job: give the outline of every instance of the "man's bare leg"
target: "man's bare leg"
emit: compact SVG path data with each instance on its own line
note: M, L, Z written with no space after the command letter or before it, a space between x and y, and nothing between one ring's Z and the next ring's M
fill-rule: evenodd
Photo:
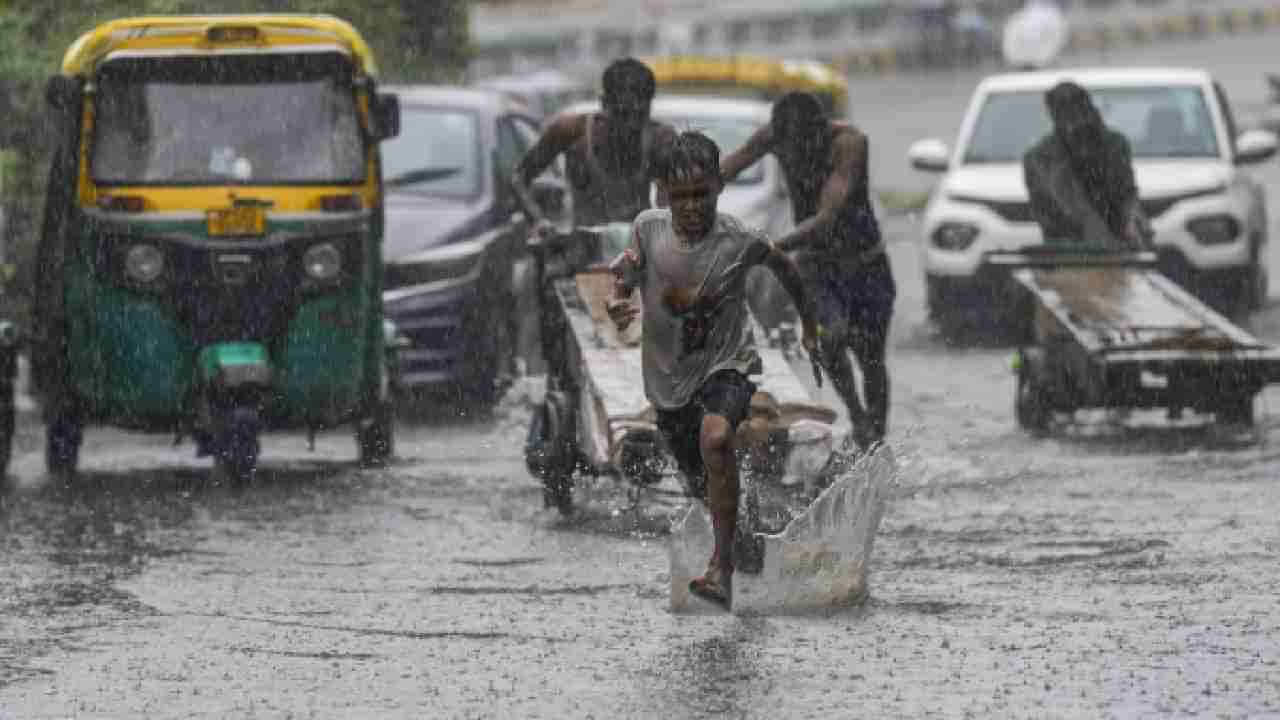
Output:
M758 499L759 487L753 488L747 483L758 482L762 473L769 473L772 463L769 444L770 418L777 416L776 404L758 408L753 397L752 412L748 420L740 424L734 437L735 457L739 458L739 496L746 506L739 511L739 521L734 542L734 573L759 573L763 565L763 541L754 534L760 529ZM771 402L773 398L765 396L764 401Z
M861 442L871 428L873 421L863 406L859 397L849 349L844 343L825 345L820 355L823 368L831 380L832 386L846 407L853 432L852 437Z
M694 593L728 607L731 601L731 580L734 568L733 542L737 521L739 486L739 477L733 442L733 431L728 420L720 415L708 414L703 419L700 431L700 448L706 475L706 502L712 519L714 548L706 574L690 582L690 588Z

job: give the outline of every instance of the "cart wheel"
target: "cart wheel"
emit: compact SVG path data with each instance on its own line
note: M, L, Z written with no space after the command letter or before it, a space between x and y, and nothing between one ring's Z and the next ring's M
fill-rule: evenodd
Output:
M1253 406L1254 394L1250 392L1237 392L1226 394L1215 410L1216 421L1222 425L1233 425L1239 427L1252 428L1254 424L1254 410Z
M541 477L543 488L544 507L554 507L563 515L569 515L573 509L572 500L573 478L576 455L572 434L572 418L567 400L562 393L549 393L543 405L544 420Z
M1047 393L1034 379L1032 370L1024 364L1018 374L1015 404L1015 413L1018 425L1035 437L1042 437L1049 434L1052 410Z
M358 451L358 460L361 467L384 467L392 456L394 451L394 412L390 402L379 402L371 416L356 423L356 440Z
M65 477L75 473L78 465L80 448L83 440L83 422L74 411L65 410L58 412L46 425L46 451L45 455L47 472L53 476Z
M663 477L662 469L658 462L658 451L655 445L644 443L627 442L622 446L620 461L620 468L624 477L634 485L641 487L654 485L661 481Z

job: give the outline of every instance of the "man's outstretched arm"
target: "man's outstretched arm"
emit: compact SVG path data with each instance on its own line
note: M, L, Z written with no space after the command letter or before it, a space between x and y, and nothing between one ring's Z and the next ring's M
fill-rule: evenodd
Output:
M579 137L581 125L580 115L560 114L547 123L539 139L517 163L511 179L512 188L529 221L534 225L545 219L545 214L535 201L530 190L530 184L561 154L568 150Z
M1116 190L1122 204L1125 221L1124 233L1127 237L1125 239L1133 249L1150 249L1151 239L1154 234L1141 204L1132 163L1132 150L1127 140L1121 135L1115 161L1118 163L1119 186Z
M645 262L639 227L633 222L631 244L609 263L609 270L613 278L613 286L611 295L606 301L606 311L619 331L624 331L639 314L640 310L632 301L632 296L635 290L642 282Z
M833 146L833 170L822 188L817 211L814 216L802 222L776 243L784 252L812 246L828 237L840 209L848 200L852 192L867 183L866 173L868 145L866 136L859 132L847 131L839 134Z
M721 178L726 184L732 182L741 172L750 167L761 159L772 149L772 132L770 126L766 124L758 130L742 146L721 159Z
M793 300L801 318L806 349L813 351L816 347L818 328L816 312L802 276L795 262L774 243L762 243L764 249L760 263L769 268L774 274Z

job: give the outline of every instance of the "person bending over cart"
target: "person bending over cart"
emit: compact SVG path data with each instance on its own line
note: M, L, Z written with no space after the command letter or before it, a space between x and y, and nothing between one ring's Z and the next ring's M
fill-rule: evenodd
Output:
M754 347L745 292L746 272L755 265L768 266L791 295L801 315L804 347L811 353L817 348L818 327L798 270L790 259L758 232L745 228L737 219L717 212L717 200L722 188L717 145L700 132L684 132L675 139L659 179L669 198L670 208L646 210L634 220L631 245L610 264L616 281L607 312L620 331L642 316L642 363L645 394L657 411L657 424L683 472L694 478L705 475L706 500L714 531L714 549L705 574L689 583L693 593L728 608L731 601L734 563L733 549L738 507L739 477L733 442L737 427L747 416L755 386L749 376L762 372L761 360ZM639 289L639 308L629 299Z
M1068 81L1060 83L1047 92L1045 100L1054 129L1023 155L1023 170L1033 216L1041 228L1047 244L1071 243L1100 244L1113 251L1132 251L1146 248L1152 234L1141 209L1131 161L1131 149L1125 136L1107 127L1087 91L1079 85Z

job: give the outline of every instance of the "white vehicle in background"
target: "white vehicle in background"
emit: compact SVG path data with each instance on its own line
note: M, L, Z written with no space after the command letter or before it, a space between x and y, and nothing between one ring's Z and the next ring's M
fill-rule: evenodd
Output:
M1259 129L1238 134L1225 93L1207 72L1188 69L1076 69L996 75L986 79L976 88L953 149L938 139L917 141L907 154L916 169L946 173L936 187L923 216L921 241L930 314L944 332L996 319L1015 306L1014 285L1007 272L985 262L990 251L1015 251L1044 241L1031 213L1021 165L1022 155L1051 129L1043 94L1060 81L1071 80L1089 89L1108 126L1126 135L1131 143L1136 182L1143 207L1152 224L1162 272L1214 307L1232 314L1254 308L1266 299L1267 277L1262 260L1267 237L1267 214L1262 188L1240 167L1266 160L1277 151L1276 135Z
M771 105L765 101L711 97L666 95L660 94L654 98L651 108L651 118L670 125L678 132L696 130L704 133L716 143L723 157L742 146L755 131L770 121ZM777 161L771 155L746 170L733 182L727 185L719 201L720 211L734 216L774 237L789 230L793 226L791 206L785 178ZM568 113L600 112L598 102L580 102L565 108Z
M702 131L717 144L723 156L741 147L755 131L770 121L771 103L759 100L702 96L658 95L652 100L651 115L654 119L669 124L678 132L693 130ZM760 229L772 239L779 237L793 228L792 209L786 183L780 164L770 155L743 172L724 189L719 201L719 210L739 219L748 226ZM753 308L762 324L769 328L791 320L785 292L767 271L753 272L752 283ZM566 112L599 112L598 102L572 104Z

